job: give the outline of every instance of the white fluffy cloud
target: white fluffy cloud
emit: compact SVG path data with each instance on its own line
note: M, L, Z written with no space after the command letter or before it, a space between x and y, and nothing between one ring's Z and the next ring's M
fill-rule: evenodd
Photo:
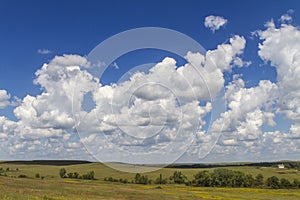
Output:
M0 90L0 109L4 108L10 104L9 99L10 99L10 95L8 94L6 90Z
M172 154L176 154L183 147L190 144L194 139L196 132L200 131L205 123L204 116L211 111L212 107L210 102L221 92L225 81L223 75L224 71L229 71L235 66L233 62L242 53L245 46L245 38L238 36L233 36L230 40L230 44L221 44L214 50L209 51L204 55L197 53L188 52L186 56L188 63L183 66L177 66L175 60L171 58L166 58L161 62L152 67L148 73L142 72L138 72L132 75L128 81L113 85L100 87L94 94L94 99L97 106L93 111L85 116L87 120L80 123L79 132L86 132L89 127L93 128L90 132L101 131L105 134L108 141L130 152L148 153L166 147L170 143L174 144L178 143ZM82 141L92 142L86 146L92 147L95 140L100 142L103 136L94 135L92 141L89 133L85 138L83 133ZM205 106L200 106L200 101L208 101ZM97 113L97 121L93 120L94 113ZM94 122L94 126L88 126L90 122ZM131 159L124 156L124 159ZM112 147L109 144L107 148ZM163 155L164 152L159 152Z
M267 80L261 80L258 86L249 88L245 88L244 81L238 78L226 87L226 94L228 102L228 111L222 113L220 118L213 123L212 129L219 128L223 128L223 133L214 151L217 154L221 152L228 155L235 155L237 159L242 159L246 155L249 160L264 159L268 160L277 159L292 159L299 153L300 137L299 132L300 128L300 112L299 108L300 88L299 82L300 78L300 32L299 28L288 24L292 20L285 14L281 19L283 23L277 28L273 21L266 23L266 29L256 32L262 41L259 45L258 55L266 62L270 62L271 65L276 68L277 74L277 80L275 84ZM284 114L286 118L295 123L285 132L275 131L263 132L263 126L276 126L275 119L276 114Z
M223 135L220 141L220 144L228 145L229 144L237 144L232 142L232 140L243 141L247 141L256 140L262 132L262 125L267 124L271 126L276 125L273 119L275 116L272 112L272 108L274 96L277 92L277 85L268 81L260 81L259 85L255 87L249 88L245 88L243 80L239 78L227 86L226 95L228 103L228 111L221 114L220 118L215 121L212 126L212 131L218 130L222 129Z
M81 103L84 93L89 91L98 85L98 82L89 74L85 71L80 71L80 66L88 66L88 63L85 58L77 55L65 55L60 57L56 57L48 64L44 64L42 68L35 73L37 77L34 82L43 88L42 94L35 96L36 97L28 95L22 100L21 105L15 108L14 113L16 117L25 124L31 127L38 128L71 129L74 128L74 122L72 110L81 106ZM73 98L75 91L77 99Z
M222 26L226 25L227 21L227 19L223 18L224 17L211 15L205 18L205 22L204 23L205 27L209 28L211 31L215 32L215 31L220 29Z
M267 26L266 30L258 32L260 38L263 42L259 46L259 55L265 62L269 61L271 65L275 67L277 72L277 83L279 91L279 98L278 111L283 113L290 119L300 123L300 81L300 32L299 28L291 25L283 24L278 28L276 28L274 23L270 22Z
M47 148L49 155L57 155L58 151L73 152L83 147L79 144L79 139L74 139L73 131L78 130L82 141L96 153L102 149L109 152L116 145L123 150L129 152L149 152L168 147L169 154L175 152L176 156L193 141L194 135L202 129L206 122L204 118L212 109L211 102L223 88L225 82L223 73L232 69L235 65L234 60L238 59L245 46L245 38L233 35L228 44L220 44L217 49L209 51L204 55L190 52L186 55L187 64L178 67L173 58L166 58L154 66L147 72L136 72L126 81L116 84L102 86L97 77L93 77L88 71L90 64L86 58L76 55L69 55L57 56L35 73L36 77L34 83L40 86L42 90L41 94L35 96L27 95L21 100L20 105L14 109L14 114L19 120L15 122L3 117L0 128L0 136L2 140L1 146L13 144L9 150L9 154L16 154L30 149L31 155L42 156L41 153L46 154ZM84 100L89 93L96 106L91 110L84 109L85 104ZM170 148L170 142L175 144ZM107 154L109 159L112 154Z

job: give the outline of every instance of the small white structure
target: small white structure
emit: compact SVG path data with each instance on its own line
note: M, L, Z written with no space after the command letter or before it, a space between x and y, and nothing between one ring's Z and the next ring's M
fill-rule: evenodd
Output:
M284 164L279 164L278 167L280 169L284 169L285 168Z

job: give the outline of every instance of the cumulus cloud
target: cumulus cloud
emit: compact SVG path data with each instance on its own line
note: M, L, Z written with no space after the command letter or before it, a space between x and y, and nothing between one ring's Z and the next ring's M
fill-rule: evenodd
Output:
M229 44L220 44L217 49L209 51L204 55L197 53L188 52L186 56L187 64L178 67L174 58L166 58L152 67L148 73L142 72L136 72L128 80L118 84L108 85L100 87L93 95L96 107L93 111L84 116L86 120L81 122L78 129L82 134L82 141L91 142L87 144L88 148L98 148L93 146L94 141L101 141L104 137L96 133L100 131L104 133L105 137L109 144L102 144L106 147L105 151L112 147L113 144L129 152L149 153L160 149L169 145L169 143L175 144L173 154L180 153L180 149L186 147L194 140L195 134L200 131L205 124L204 118L212 109L211 102L219 94L223 87L225 82L223 73L230 70L234 67L233 60L237 58L242 53L245 46L245 38L238 36L234 36L230 39ZM97 120L93 120L94 113L98 113ZM201 101L207 102L200 107ZM132 159L124 156L124 160ZM90 134L86 134L89 129ZM160 152L162 156L164 152ZM92 127L90 123L94 124Z
M205 18L205 22L204 23L205 27L210 29L212 32L216 32L215 31L220 29L223 26L227 24L227 19L223 18L224 17L211 15Z
M228 85L226 89L226 93L228 104L228 111L222 113L220 117L213 123L212 127L212 131L219 130L221 129L225 133L221 139L226 141L227 140L232 141L233 138L239 141L247 141L256 140L262 132L262 125L267 124L271 126L275 126L274 118L275 116L272 112L272 105L276 102L272 102L277 92L277 85L266 80L260 82L258 86L250 88L245 88L244 85L245 85L243 80L239 78ZM227 144L225 143L221 141L220 144Z
M285 114L287 118L295 121L300 123L300 112L299 108L300 104L300 82L299 84L300 74L299 68L300 64L300 32L299 28L288 24L282 24L278 29L272 21L268 25L266 30L258 32L260 38L263 42L259 46L259 50L258 54L263 60L267 62L269 61L271 65L275 67L277 72L277 83L279 91L279 102L277 111Z
M10 95L8 94L6 90L0 90L0 109L4 108L10 104L9 99L10 99Z
M74 120L72 114L72 107L81 107L80 103L83 97L83 93L90 90L90 88L96 87L92 84L97 84L97 81L93 82L93 77L86 72L80 70L80 66L86 66L87 62L85 58L75 55L65 55L60 57L56 57L48 64L44 64L43 67L36 72L37 77L34 82L42 87L43 91L40 95L34 96L27 95L22 101L20 106L15 108L14 113L17 118L25 124L31 127L38 128L70 129L74 128ZM73 98L74 89L77 92L77 99Z
M248 160L264 159L266 160L283 159L294 159L295 155L299 154L300 137L299 132L299 105L300 90L299 79L299 70L300 63L298 58L300 42L300 32L299 28L288 24L292 20L286 15L280 18L282 23L278 28L273 21L266 22L266 30L256 31L261 40L258 53L262 60L269 63L276 68L277 74L277 81L273 83L267 80L261 80L258 85L254 87L246 88L243 80L238 75L226 88L226 94L228 102L228 110L222 114L212 125L212 129L218 128L222 128L223 132L213 153L217 155L223 152L228 155L233 155L238 159L242 160L246 156ZM263 126L276 126L275 117L278 114L283 114L293 123L287 132L275 131L268 131L264 132Z
M167 57L155 65L147 72L137 72L131 75L129 79L118 84L102 85L97 77L93 77L88 71L91 65L86 58L78 55L66 55L54 57L50 62L45 64L35 73L36 77L34 83L41 87L42 92L36 96L28 95L23 98L14 110L14 114L19 120L12 121L4 117L1 118L0 134L2 148L6 145L13 144L9 150L10 154L16 154L30 149L31 155L40 156L48 151L49 155L56 155L60 151L65 151L65 155L71 152L73 156L77 155L75 151L83 147L78 144L79 140L72 132L79 131L81 141L95 153L104 150L108 155L107 159L111 159L111 152L115 145L124 152L151 152L162 149L170 154L175 152L176 157L194 140L195 135L202 136L201 141L206 137L199 133L207 121L203 119L212 109L212 102L223 88L225 82L223 73L237 66L234 62L244 50L246 40L240 36L233 36L228 43L219 45L217 49L208 51L205 55L195 52L188 52L186 58L188 62L182 66L178 66L175 60ZM85 109L85 100L88 94L95 105L90 111ZM155 158L161 159L161 151ZM122 159L126 161L126 153Z

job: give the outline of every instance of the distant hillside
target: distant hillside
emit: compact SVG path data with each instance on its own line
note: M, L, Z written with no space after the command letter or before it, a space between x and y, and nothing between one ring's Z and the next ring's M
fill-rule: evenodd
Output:
M217 164L219 163L211 164L212 163L204 164L195 164L191 163L183 164L172 164L167 166L166 168L211 168L228 167L245 166L264 167L276 167L280 164L284 164L286 168L300 168L300 161L276 161L274 162L258 162L240 163L223 163Z
M84 164L93 163L89 161L77 160L27 160L25 161L4 161L0 163L7 164L17 164L34 165L45 165L62 166L71 165Z
M166 168L179 168L186 169L207 168L231 167L245 166L258 167L276 167L280 164L284 164L285 168L296 168L300 169L300 161L276 161L272 162L252 162L230 163L179 163L171 164L165 167ZM94 163L96 162L92 162L83 160L21 160L17 161L0 161L0 163L7 164L15 164L36 165L44 165L63 166L72 165L85 164ZM138 164L134 166L144 166L160 167L160 165L154 165L156 164L150 165L146 164L146 165L141 164L139 165ZM121 163L117 163L119 164L130 165L132 164Z

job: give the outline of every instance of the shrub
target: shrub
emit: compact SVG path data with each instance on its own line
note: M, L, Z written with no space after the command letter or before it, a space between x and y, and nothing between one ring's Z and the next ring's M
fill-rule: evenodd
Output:
M22 174L17 177L19 178L27 178L27 176Z
M79 177L79 173L75 172L73 174L73 178L77 178L76 179Z
M73 173L71 172L67 174L68 179L69 178L73 178Z
M35 176L35 178L40 178L40 174L38 173L36 173Z

